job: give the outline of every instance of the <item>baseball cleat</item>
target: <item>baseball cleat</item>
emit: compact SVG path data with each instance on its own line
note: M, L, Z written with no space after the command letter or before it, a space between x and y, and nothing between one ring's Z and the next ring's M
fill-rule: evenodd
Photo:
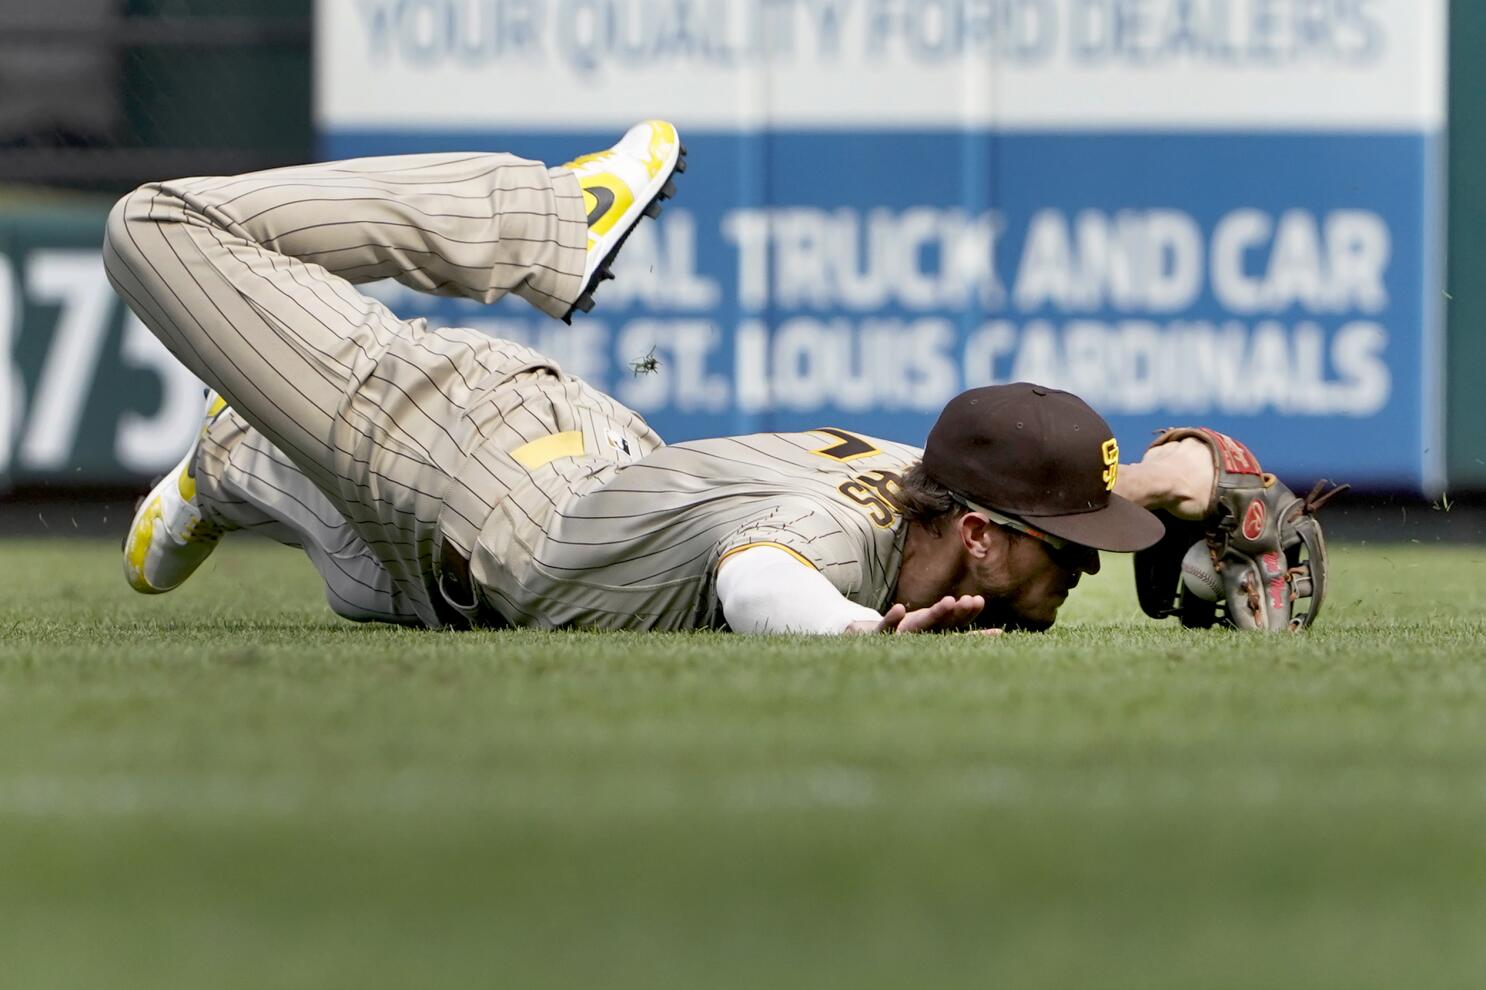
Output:
M632 127L616 145L603 152L582 156L562 166L572 170L582 189L588 224L587 261L579 297L563 319L570 324L574 312L590 312L594 305L594 293L600 283L614 277L610 266L641 217L659 218L663 201L676 195L674 176L685 171L685 150L673 125L663 120L650 120Z
M227 408L226 400L208 390L203 426L180 463L160 480L138 506L123 545L124 570L127 581L134 590L147 594L165 593L181 585L213 551L225 532L222 527L205 518L196 496L196 461L201 442L210 426Z

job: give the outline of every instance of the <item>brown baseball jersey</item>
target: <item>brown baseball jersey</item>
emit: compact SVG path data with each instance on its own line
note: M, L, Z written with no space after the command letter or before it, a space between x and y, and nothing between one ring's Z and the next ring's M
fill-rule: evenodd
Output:
M515 624L543 627L658 629L720 628L725 625L714 591L715 568L729 555L759 545L779 547L820 572L849 600L883 612L896 586L906 528L891 497L899 478L922 454L917 448L833 429L797 433L777 433L698 440L664 447L627 466L595 465L588 478L567 490L550 499L533 492L515 490L482 531L471 568L489 603Z

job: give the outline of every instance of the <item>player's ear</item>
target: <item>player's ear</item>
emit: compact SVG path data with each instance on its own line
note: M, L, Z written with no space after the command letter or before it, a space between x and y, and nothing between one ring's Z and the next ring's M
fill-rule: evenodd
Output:
M959 539L967 554L973 559L983 559L993 554L1001 535L1001 527L994 524L985 516L980 513L971 511L960 516L956 524Z

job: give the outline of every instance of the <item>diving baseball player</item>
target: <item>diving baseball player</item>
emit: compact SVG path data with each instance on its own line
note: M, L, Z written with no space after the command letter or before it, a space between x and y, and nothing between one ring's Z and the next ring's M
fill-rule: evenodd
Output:
M353 286L389 276L420 290L492 301L511 291L557 319L587 310L630 231L672 194L686 155L673 125L648 120L611 148L554 168L502 154L443 154L355 160L233 176L148 183L119 202L109 217L104 260L114 287L164 344L211 388L202 432L180 463L142 502L124 542L125 576L138 592L163 593L184 583L229 531L254 530L306 552L324 579L330 606L345 618L439 627L504 626L830 633L1048 627L1079 576L1099 570L1099 550L1136 552L1157 543L1165 529L1151 508L1192 520L1214 515L1221 467L1217 442L1197 433L1156 443L1139 464L1123 465L1108 425L1076 396L1026 383L972 390L949 402L922 450L834 428L666 444L635 414L530 349L473 331L401 320Z

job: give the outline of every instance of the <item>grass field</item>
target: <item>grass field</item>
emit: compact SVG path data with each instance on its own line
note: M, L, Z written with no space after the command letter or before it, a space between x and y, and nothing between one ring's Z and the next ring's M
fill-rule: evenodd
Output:
M731 637L422 632L350 626L331 617L305 560L264 543L230 541L187 588L153 600L126 591L114 548L93 542L0 543L0 987L146 988L507 987L863 988L946 987L1481 987L1486 969L1486 550L1411 545L1337 548L1335 594L1322 626L1302 640L1185 632L1138 618L1123 559L1078 592L1049 636L877 638L846 642Z

